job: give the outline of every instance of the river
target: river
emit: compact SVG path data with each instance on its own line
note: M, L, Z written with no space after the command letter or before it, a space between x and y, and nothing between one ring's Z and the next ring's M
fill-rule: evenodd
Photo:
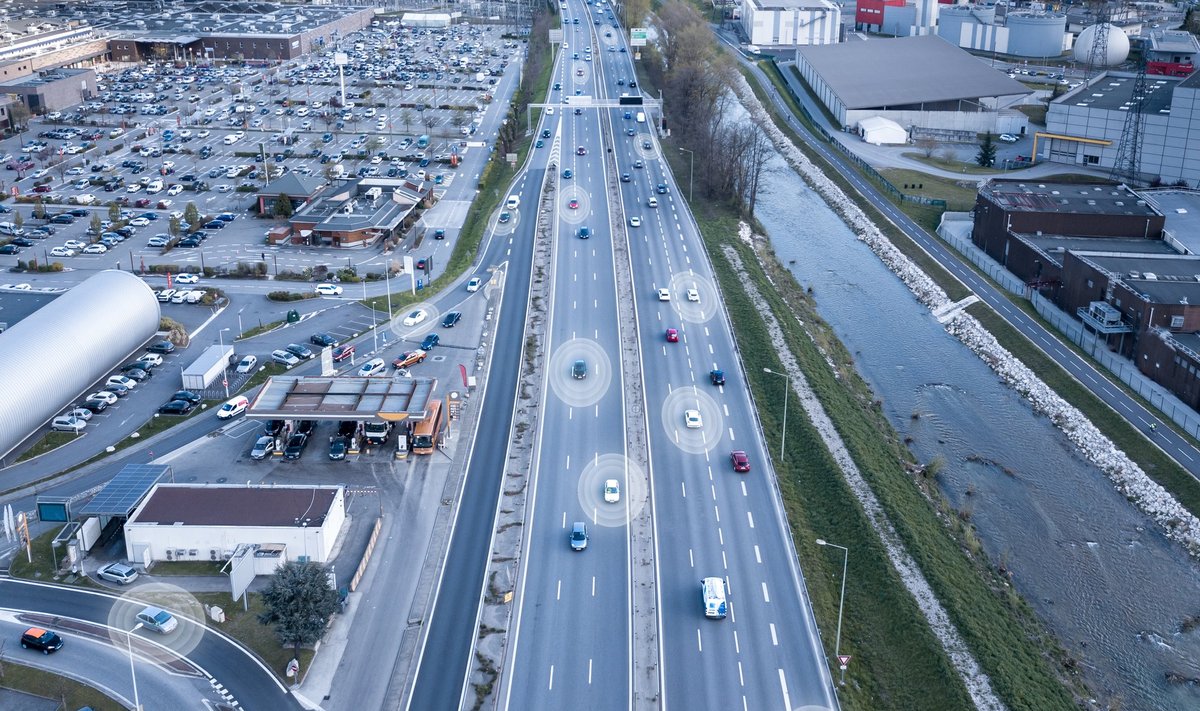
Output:
M1046 418L1038 415L969 350L949 334L817 195L773 152L766 187L759 196L756 213L780 259L804 287L812 286L820 312L855 358L860 373L882 400L893 428L912 439L911 450L922 463L941 456L946 466L938 481L955 508L969 510L987 554L1013 572L1016 587L1068 649L1083 662L1086 680L1100 698L1128 711L1200 708L1200 687L1167 683L1169 673L1200 679L1200 631L1180 632L1185 616L1200 616L1200 567L1120 494Z

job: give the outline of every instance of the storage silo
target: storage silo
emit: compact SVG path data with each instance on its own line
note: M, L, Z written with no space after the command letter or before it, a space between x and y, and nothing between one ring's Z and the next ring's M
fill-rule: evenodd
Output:
M969 25L976 25L978 21L973 14L971 6L963 5L948 5L940 10L937 32L938 36L954 45L959 46L961 34L961 28L964 24Z
M1042 12L1019 11L1007 15L1007 25L1009 31L1008 54L1016 56L1047 58L1059 57L1063 54L1064 38L1066 30L1066 16L1062 14Z
M157 331L160 319L159 303L150 287L134 274L115 270L99 272L0 333L0 361L9 365L0 374L0 448L0 456L5 455L38 428L149 340Z

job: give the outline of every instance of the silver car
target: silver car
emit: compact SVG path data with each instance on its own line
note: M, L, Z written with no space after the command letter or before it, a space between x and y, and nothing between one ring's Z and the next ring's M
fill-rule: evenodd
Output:
M258 438L250 453L250 457L255 460L263 460L275 449L275 438L268 435L263 435Z
M102 566L97 572L97 577L105 580L123 585L129 584L138 578L138 572L132 567L122 563L116 562Z

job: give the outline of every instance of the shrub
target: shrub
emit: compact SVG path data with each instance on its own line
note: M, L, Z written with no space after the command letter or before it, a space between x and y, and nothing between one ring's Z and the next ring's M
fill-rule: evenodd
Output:
M318 295L315 293L305 293L285 291L274 291L267 294L267 298L272 301L290 302L314 298Z

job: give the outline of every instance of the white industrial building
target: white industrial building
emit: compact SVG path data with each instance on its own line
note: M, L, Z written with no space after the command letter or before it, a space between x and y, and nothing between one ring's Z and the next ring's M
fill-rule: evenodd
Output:
M908 132L893 120L877 116L862 119L858 123L858 131L864 142L874 145L902 145L908 143Z
M835 44L841 41L842 25L840 6L829 0L744 0L741 15L743 30L750 44L766 47L782 47Z
M432 28L442 28L450 26L454 17L449 13L424 13L408 12L403 14L401 21L402 26L407 27Z
M154 562L187 560L218 561L229 559L241 545L254 549L256 574L271 574L274 568L291 560L307 560L324 564L329 560L346 517L344 488L339 486L282 486L192 485L157 483L128 518L124 526L127 559L135 565L148 566Z
M970 4L946 6L940 10L937 36L964 49L1021 57L1050 59L1059 57L1073 46L1073 35L1066 31L1066 16L1060 13L1035 11L1009 12L1002 22L997 20L995 6Z

